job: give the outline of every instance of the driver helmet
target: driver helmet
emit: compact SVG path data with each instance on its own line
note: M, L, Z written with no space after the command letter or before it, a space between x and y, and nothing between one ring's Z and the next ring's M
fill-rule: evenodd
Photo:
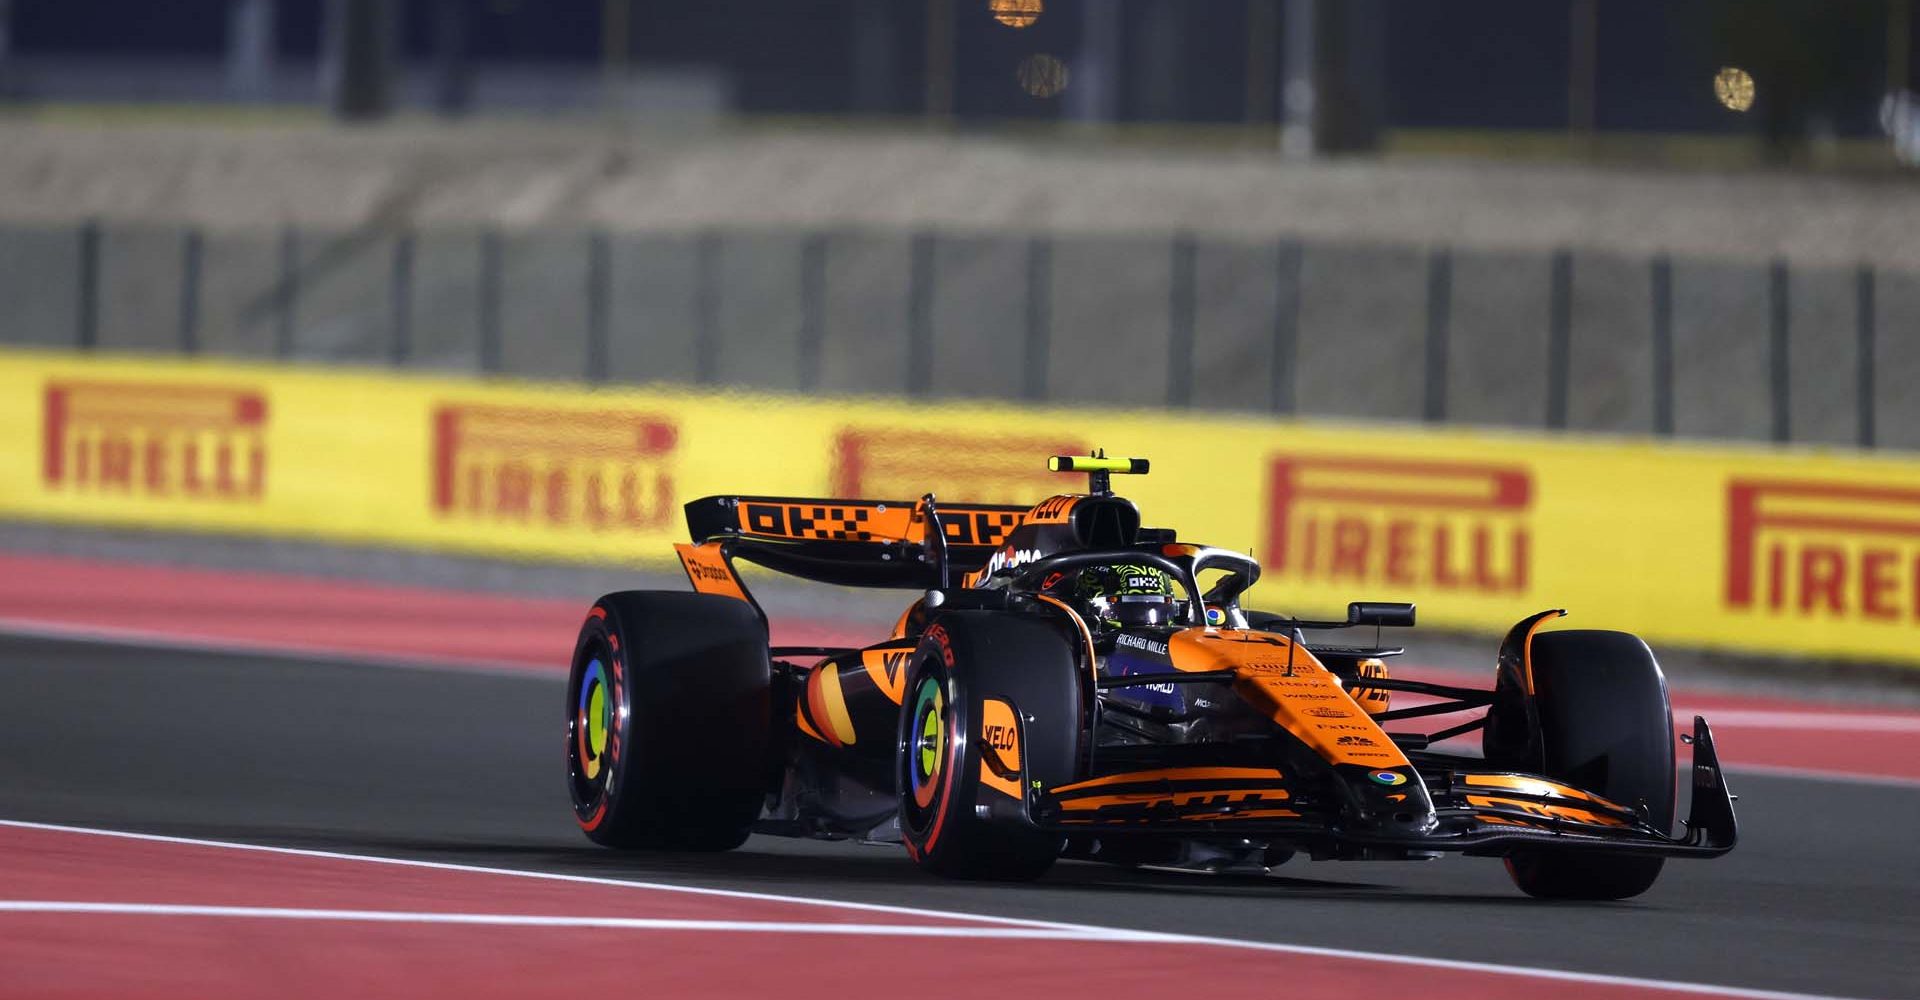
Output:
M1117 563L1082 570L1074 584L1074 594L1091 620L1110 627L1166 624L1171 620L1174 604L1172 583L1168 574L1158 568L1139 564Z

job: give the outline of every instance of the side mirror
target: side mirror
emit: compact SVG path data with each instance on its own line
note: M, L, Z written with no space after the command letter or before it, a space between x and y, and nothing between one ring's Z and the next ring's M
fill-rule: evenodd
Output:
M1348 621L1350 625L1385 627L1412 627L1415 623L1415 605L1411 603L1365 602L1351 602L1348 607Z

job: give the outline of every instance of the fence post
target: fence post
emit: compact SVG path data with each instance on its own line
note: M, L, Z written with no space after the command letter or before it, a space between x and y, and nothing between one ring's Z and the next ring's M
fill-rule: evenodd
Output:
M827 253L827 237L820 233L811 233L806 236L801 249L801 323L798 348L799 383L801 391L810 392L817 390L821 375L825 319L825 293Z
M696 244L696 270L695 293L696 332L695 353L696 380L703 385L712 385L718 380L719 320L719 273L722 249L722 239L717 231L708 230L701 233Z
M501 339L500 322L501 300L501 237L497 228L489 227L481 234L478 291L478 350L480 371L490 374L499 373L501 364Z
M923 232L912 238L909 286L906 389L910 396L924 396L931 391L933 361L931 324L935 238L932 234Z
M606 232L596 230L588 235L587 283L586 380L596 383L603 382L609 378L610 356L609 336L612 292L610 238Z
M1549 317L1547 408L1547 427L1563 431L1569 423L1573 267L1574 263L1572 250L1563 248L1554 252L1551 263Z
M1877 348L1876 273L1872 264L1861 263L1856 274L1857 377L1856 396L1858 411L1858 439L1860 447L1870 449L1876 447L1876 413L1877 409L1875 368Z
M1195 337L1197 248L1193 236L1188 233L1175 234L1170 246L1169 323L1167 385L1167 405L1172 408L1190 408L1192 401Z
M1296 408L1299 313L1303 296L1302 280L1305 248L1297 239L1281 239L1276 246L1276 293L1273 323L1273 353L1270 374L1270 404L1275 414L1292 415Z
M76 339L79 349L93 350L98 344L98 301L101 246L102 240L100 223L96 220L87 220L80 228L78 234L79 265Z
M1023 391L1024 398L1033 402L1043 401L1047 394L1051 323L1051 238L1045 235L1035 235L1028 240L1026 262L1026 314L1025 365Z
M1430 251L1428 263L1424 419L1430 422L1440 422L1446 419L1447 399L1449 329L1451 306L1451 259L1449 249L1443 247Z
M390 330L391 334L390 363L396 367L404 365L412 354L412 311L415 235L411 230L400 234L395 240L390 283Z
M198 353L199 309L203 262L203 235L197 227L188 227L183 234L181 252L180 300L178 322L178 338L181 352L189 355Z
M279 283L276 292L276 329L274 355L279 358L288 358L293 354L298 290L298 264L299 238L296 224L288 223L283 227L280 244Z
M1772 407L1772 440L1780 444L1791 440L1790 403L1790 311L1788 262L1783 258L1775 258L1770 267L1769 284L1771 313L1770 322L1770 364Z
M1651 312L1651 374L1653 398L1653 430L1656 435L1671 437L1675 432L1673 381L1672 295L1673 271L1671 257L1660 253L1650 260Z

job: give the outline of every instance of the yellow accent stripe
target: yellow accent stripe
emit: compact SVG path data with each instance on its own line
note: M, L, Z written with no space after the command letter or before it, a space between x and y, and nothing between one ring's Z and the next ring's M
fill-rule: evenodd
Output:
M826 710L827 719L822 720L831 731L834 738L842 745L851 745L855 743L855 733L845 702L839 676L838 664L829 664L821 669L820 679L822 702Z
M804 709L804 700L796 708L795 717L798 729L806 735L823 743L828 742L814 728L806 717Z

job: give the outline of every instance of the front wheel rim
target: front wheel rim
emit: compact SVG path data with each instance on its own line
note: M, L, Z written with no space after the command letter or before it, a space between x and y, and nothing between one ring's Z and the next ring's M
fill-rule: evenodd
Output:
M579 669L579 684L572 690L569 706L568 739L569 768L576 806L585 811L592 810L604 800L614 766L618 704L618 690L613 682L614 671L609 648L603 641L590 642L581 654L585 662Z
M946 764L949 734L945 693L937 678L928 677L923 679L915 693L913 716L908 730L905 751L908 785L914 806L922 812L933 809Z

